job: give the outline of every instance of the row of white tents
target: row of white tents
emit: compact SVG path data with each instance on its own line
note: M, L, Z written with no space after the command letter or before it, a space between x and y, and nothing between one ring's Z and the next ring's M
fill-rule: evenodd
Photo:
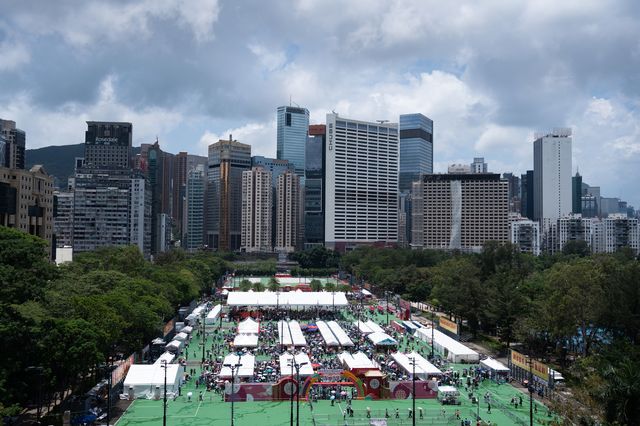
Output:
M300 326L298 322L294 320L287 322L282 320L278 322L279 344L286 346L306 346L307 344L306 338L304 336Z
M342 328L336 321L332 321L326 322L322 321L318 321L316 324L327 346L354 346L354 344L347 334Z
M291 292L272 292L268 291L260 292L229 292L227 299L227 304L232 307L246 306L247 307L278 307L283 309L290 308L298 309L305 308L346 307L348 303L344 292L303 292L298 290Z

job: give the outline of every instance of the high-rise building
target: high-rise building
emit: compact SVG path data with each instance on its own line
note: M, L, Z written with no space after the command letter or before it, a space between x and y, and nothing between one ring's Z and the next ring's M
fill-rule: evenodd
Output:
M87 121L88 130L85 133L85 167L91 168L114 169L131 169L132 145L132 124L123 122L105 122Z
M400 192L399 196L398 219L398 246L402 248L409 247L411 240L411 209L412 205L411 198L411 193L407 192Z
M619 204L620 200L616 197L600 197L600 217L607 217L608 215L620 213Z
M582 214L582 176L577 172L572 178L572 214Z
M93 251L101 247L131 245L136 245L146 257L151 251L151 187L142 173L124 169L112 169L108 170L87 168L76 172L74 185L73 232L73 252Z
M487 163L484 162L484 158L482 157L475 157L470 165L471 173L487 173L488 171L488 167Z
M562 129L554 129L551 133L535 134L534 149L534 220L548 220L552 222L561 217L571 213L572 205L571 173L572 169L572 146L571 129L566 128Z
M373 123L346 119L334 113L326 115L327 130L325 188L325 238L327 247L343 251L361 244L391 246L397 244L398 234L398 182L399 146L398 129L396 124Z
M521 198L520 200L521 193L520 182L520 178L512 173L503 173L502 178L508 182L509 192L509 213L520 213L521 209Z
M188 172L201 165L206 174L208 158L204 156L191 155L186 152L180 152L175 155L174 163L174 167L172 203L173 203L172 212L177 235L184 235L186 231L186 203L187 181Z
M185 224L184 228L183 243L185 250L192 252L197 250L203 248L204 237L205 209L205 191L206 181L205 166L201 164L188 171L187 175L186 184L185 202L186 212L184 216Z
M53 214L55 242L57 248L73 246L73 228L74 224L73 219L74 192L70 191L54 191L54 212Z
M270 172L272 177L272 187L275 189L277 185L277 180L279 175L287 171L291 171L295 172L294 164L288 161L290 160L282 159L278 159L270 158L262 156L253 156L251 159L251 167L261 167Z
M280 175L278 179L276 194L276 233L275 250L278 252L292 252L300 247L301 239L301 210L300 205L302 198L300 183L300 178L294 173L288 171Z
M0 167L6 167L10 169L25 169L25 158L26 136L25 132L17 128L15 121L0 119Z
M305 162L305 155L309 123L309 111L305 108L286 106L277 107L277 159L283 160L287 160L294 165L295 172L299 177L303 186L304 184L306 163Z
M14 168L0 167L0 225L15 228L21 231L41 238L47 241L49 248L55 252L53 237L53 179L44 169L42 165L35 165L29 170Z
M242 172L251 168L251 146L232 139L231 134L228 140L221 140L208 146L208 169L205 210L206 244L210 249L222 251L235 251L240 249L241 245L242 178Z
M422 174L429 174L433 173L433 121L420 113L406 114L400 115L399 126L400 136L399 189L400 192L411 192L412 182L418 181Z
M589 194L585 194L581 196L581 213L583 217L588 218L594 218L599 216L599 207L597 199L594 195Z
M273 203L272 196L273 190L271 172L259 166L242 172L242 217L241 250L248 252L271 252L273 248L272 239L272 209Z
M305 249L315 246L320 246L324 245L325 238L324 231L324 223L325 199L324 195L325 167L326 125L310 125L306 151L306 174L304 190L304 245Z
M533 170L527 170L526 173L521 175L521 187L520 185L521 192L520 196L521 202L521 215L529 219L533 220L534 216L534 174Z
M174 159L174 155L166 152L162 151L157 140L153 145L143 144L141 151L142 151L146 161L146 168L145 173L152 190L151 245L153 254L160 253L168 250L171 239L171 232L173 219L172 212L173 206L172 199L173 195Z
M539 223L523 217L517 214L510 214L509 220L510 234L510 242L517 245L521 253L529 253L538 256L541 252L541 240Z
M485 173L483 174L441 174L425 175L420 183L414 184L413 188L414 192L413 213L414 220L412 233L414 239L411 243L414 247L471 251L479 251L486 241L509 241L508 202L508 183L500 179L500 175Z

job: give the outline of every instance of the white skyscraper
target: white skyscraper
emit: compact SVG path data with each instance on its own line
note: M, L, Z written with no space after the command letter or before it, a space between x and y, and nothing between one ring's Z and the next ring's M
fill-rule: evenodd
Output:
M571 178L572 166L572 146L571 129L561 128L545 134L536 134L534 144L534 219L542 221L545 228L545 221L550 223L572 212L572 182Z
M325 150L326 164L326 185L325 246L342 251L361 244L375 245L396 245L398 236L399 137L397 125L365 122L345 119L334 113L326 115L327 141Z

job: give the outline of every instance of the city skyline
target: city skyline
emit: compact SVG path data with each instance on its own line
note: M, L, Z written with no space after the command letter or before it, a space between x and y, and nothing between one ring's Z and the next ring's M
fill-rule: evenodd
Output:
M398 2L361 3L275 2L268 8L249 2L240 4L211 0L201 0L186 8L172 2L46 2L36 3L6 2L0 22L0 117L16 121L29 137L29 148L82 142L85 120L125 121L135 123L134 146L155 141L156 135L167 152L187 151L206 156L206 146L232 133L241 142L251 144L255 155L276 156L276 106L297 104L310 110L310 123L322 124L325 114L333 110L345 117L367 121L385 119L396 123L400 114L419 112L437 122L434 149L434 172L445 172L447 164L468 162L471 157L484 156L491 171L522 173L532 167L531 147L534 132L557 127L572 127L574 136L573 175L578 167L586 182L597 183L604 194L620 197L640 206L640 190L632 183L640 178L640 142L638 76L639 6L633 2L569 2L560 6L547 2L512 2L501 4ZM125 30L113 31L113 22Z

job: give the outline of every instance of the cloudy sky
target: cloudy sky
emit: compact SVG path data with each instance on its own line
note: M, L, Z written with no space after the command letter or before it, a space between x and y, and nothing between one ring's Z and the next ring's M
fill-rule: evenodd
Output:
M1 0L0 27L0 118L15 120L27 133L28 148L83 142L85 120L128 121L134 123L134 145L159 139L162 147L169 152L187 151L206 156L206 145L229 134L253 146L253 154L275 156L275 110L291 100L310 110L312 123L322 123L331 109L346 117L365 120L387 119L395 122L400 113L420 112L435 120L434 159L435 171L445 171L447 163L469 163L474 156L484 156L491 171L520 173L532 167L532 140L534 132L565 126L573 129L573 170L578 169L588 184L601 186L603 195L620 197L640 206L640 2L599 0L478 1L404 0L297 0L141 0L137 1L75 0Z

